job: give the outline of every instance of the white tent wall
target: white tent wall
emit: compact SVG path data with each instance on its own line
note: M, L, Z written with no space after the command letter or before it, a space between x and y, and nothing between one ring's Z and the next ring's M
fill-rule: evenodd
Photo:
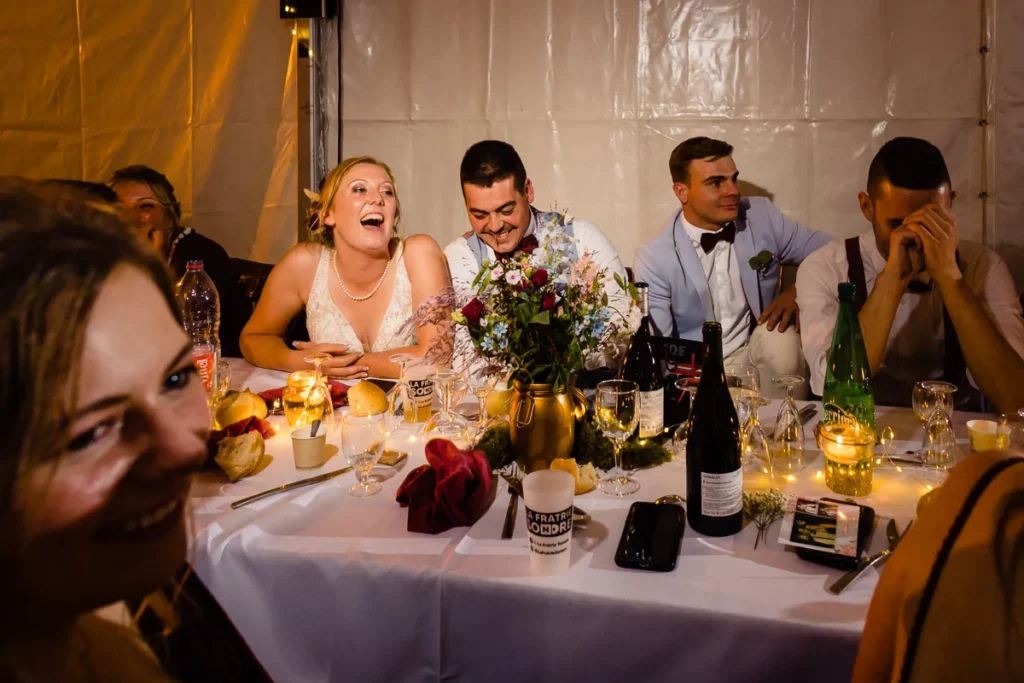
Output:
M994 177L992 201L994 205L994 238L997 251L1008 261L1019 288L1024 288L1024 47L1021 43L1024 35L1024 0L998 0L995 25L994 118L993 144L994 150Z
M298 204L297 171L297 58L290 22L279 20L277 3L264 0L141 0L128 4L111 0L39 0L0 4L0 173L38 178L59 177L102 181L119 166L143 162L165 173L175 187L190 225L221 243L233 255L274 262L296 241Z
M503 138L517 147L536 186L538 207L557 205L597 223L614 242L628 265L637 247L656 232L676 206L666 162L675 144L692 135L710 135L730 141L748 193L771 195L784 213L840 237L870 229L856 203L872 156L889 137L911 134L932 140L944 151L958 195L955 207L964 238L1024 246L1024 238L1010 240L1024 216L1018 185L985 182L984 167L1022 179L1021 65L985 77L983 62L999 62L999 48L981 55L997 10L995 0L698 0L344 0L342 16L342 154L373 154L389 162L397 174L406 233L427 232L443 245L468 229L458 181L458 164L467 145L487 137ZM992 102L994 89L1015 114L1002 111L998 126L979 126ZM1020 0L999 0L1000 19L1013 18L1020 29ZM1014 129L1016 150L1002 145L1002 127ZM994 164L985 139L1000 141L999 158ZM999 31L1007 50L1020 41Z

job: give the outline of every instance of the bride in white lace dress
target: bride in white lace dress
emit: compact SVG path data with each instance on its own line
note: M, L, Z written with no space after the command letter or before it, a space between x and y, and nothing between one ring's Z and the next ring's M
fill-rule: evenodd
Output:
M403 240L395 235L401 214L394 176L386 164L367 156L345 160L327 176L321 193L316 224L311 232L314 242L295 246L271 272L255 310L239 341L246 360L261 367L291 371L310 367L303 359L312 352L326 352L334 356L322 366L330 376L339 378L396 377L398 368L387 359L396 352L406 352L440 365L450 365L455 330L451 320L454 298L446 261L437 243L428 235L416 235ZM286 346L282 337L292 317L305 307L310 343L296 342L294 351Z

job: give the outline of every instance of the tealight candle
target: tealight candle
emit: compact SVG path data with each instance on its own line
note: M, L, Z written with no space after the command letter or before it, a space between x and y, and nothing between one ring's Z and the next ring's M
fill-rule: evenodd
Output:
M821 445L825 458L825 482L829 489L842 495L861 496L871 493L872 477L872 462L875 438L872 430L857 424L824 424L820 429Z

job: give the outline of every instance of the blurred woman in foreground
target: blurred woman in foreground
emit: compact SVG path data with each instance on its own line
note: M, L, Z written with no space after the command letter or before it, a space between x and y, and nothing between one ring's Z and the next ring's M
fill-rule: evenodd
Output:
M993 683L1024 680L1024 460L1019 453L991 452L970 454L950 474L947 480L932 496L884 569L871 603L854 671L854 683L938 681L983 681Z
M193 367L188 340L180 324L168 272L155 254L134 239L113 210L66 189L0 178L0 444L0 541L5 549L0 571L3 610L0 619L0 680L53 681L164 680L165 673L134 630L99 619L91 611L122 600L137 600L166 582L184 562L187 544L186 504L191 474L203 462L209 419L202 386Z

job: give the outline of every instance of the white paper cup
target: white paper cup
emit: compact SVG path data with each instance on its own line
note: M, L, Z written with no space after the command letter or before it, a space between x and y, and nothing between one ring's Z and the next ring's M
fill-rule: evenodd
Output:
M1008 447L1009 437L1009 429L1001 429L997 422L989 420L970 420L967 424L971 449L975 451L1004 450Z
M320 424L316 436L310 438L311 425L300 427L291 433L295 466L298 470L314 469L323 466L327 434L327 429L324 424Z
M573 518L572 512L574 492L574 477L567 472L552 470L538 470L527 475L523 481L523 489L531 563L531 572L536 575L554 574L567 570L570 565L570 553Z

